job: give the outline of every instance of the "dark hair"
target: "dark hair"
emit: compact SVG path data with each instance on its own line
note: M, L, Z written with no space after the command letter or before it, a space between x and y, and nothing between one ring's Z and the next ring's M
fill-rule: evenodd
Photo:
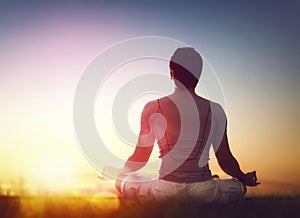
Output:
M176 50L171 58L169 65L170 69L173 70L174 80L175 78L175 84L177 80L178 81L186 88L195 88L199 80L202 70L202 65L203 65L201 56L194 48L188 47L183 47L185 48L180 48L176 49Z

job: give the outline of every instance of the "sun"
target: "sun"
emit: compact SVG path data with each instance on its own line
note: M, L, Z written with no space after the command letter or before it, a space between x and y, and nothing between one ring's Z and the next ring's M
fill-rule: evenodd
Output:
M40 161L39 166L37 166L36 175L36 179L42 188L46 190L51 193L64 192L65 192L69 189L73 179L75 171L75 167L71 160L65 158L65 157L56 156L52 156L44 159Z

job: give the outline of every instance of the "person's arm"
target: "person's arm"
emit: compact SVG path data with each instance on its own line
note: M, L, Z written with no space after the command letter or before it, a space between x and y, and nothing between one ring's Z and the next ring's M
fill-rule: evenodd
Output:
M138 170L145 166L152 152L154 145L155 137L154 132L151 127L150 122L151 115L153 114L153 106L154 108L153 102L149 102L144 108L142 112L141 119L141 126L138 141L134 151L132 155L128 159L125 163L123 168L116 168L112 166L105 166L102 170L102 174L108 177L117 178L122 178L127 174Z
M124 166L123 173L129 173L134 172L142 168L146 165L151 154L153 149L153 144L152 146L144 147L142 147L136 146L134 153L129 157Z
M99 176L99 178L104 179L107 177L110 178L117 178L126 176L129 173L134 172L140 169L146 165L151 154L153 149L153 146L143 147L136 146L134 153L129 157L125 164L123 168L117 168L113 166L106 166L102 169L101 173L105 176Z
M223 171L229 175L240 180L243 183L248 186L255 186L259 184L261 184L257 182L256 172L255 171L246 173L247 174L243 173L239 166L238 162L232 154L230 150L226 132L225 131L223 138L219 147L216 153L216 156L219 164Z
M154 132L150 124L150 120L151 116L152 115L155 108L155 106L154 102L149 102L144 108L142 112L141 119L141 126L138 140L134 153L129 157L124 166L123 173L130 173L138 170L145 166L148 161L153 149L154 145L155 137Z
M216 156L219 164L223 171L229 175L240 180L242 180L243 179L245 175L241 170L237 161L231 152L229 146L226 132L225 131L223 138L219 147L216 153Z
M220 105L214 104L213 107L213 115L216 122L215 137L214 135L213 145L216 155L219 164L222 170L227 174L239 180L248 186L254 186L258 185L257 180L256 173L255 171L246 173L246 174L241 170L238 162L231 152L228 141L227 134L227 119L224 111Z

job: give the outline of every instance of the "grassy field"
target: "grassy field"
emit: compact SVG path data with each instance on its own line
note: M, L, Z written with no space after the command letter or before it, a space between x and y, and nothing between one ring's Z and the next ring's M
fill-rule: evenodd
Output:
M3 218L27 217L46 218L71 217L77 218L82 217L86 218L93 217L126 217L130 218L145 217L173 217L225 217L240 217L244 218L249 217L299 217L300 203L300 196L289 197L287 196L268 196L264 197L246 197L240 202L228 205L199 205L175 202L175 201L161 205L153 204L141 205L135 202L119 199L116 197L0 197L0 217Z

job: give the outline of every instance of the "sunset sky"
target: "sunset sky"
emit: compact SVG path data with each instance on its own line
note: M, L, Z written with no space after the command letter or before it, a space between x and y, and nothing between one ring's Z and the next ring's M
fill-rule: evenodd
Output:
M228 119L228 135L231 149L244 171L256 170L260 181L294 184L300 186L300 141L299 136L300 110L300 94L299 90L300 74L300 4L298 0L280 1L218 1L207 1L174 3L173 1L136 3L103 3L106 1L38 1L0 1L0 158L0 184L11 187L18 186L21 180L25 187L36 192L46 189L55 191L65 188L75 190L88 187L98 187L100 182L96 179L97 173L82 153L77 141L73 125L73 103L76 87L86 67L96 55L111 45L133 37L148 36L168 37L193 46L212 66L223 89L225 100L225 109ZM215 162L212 166L213 171L222 175ZM139 101L139 111L145 102ZM139 119L139 115L135 118L128 116L134 120Z

